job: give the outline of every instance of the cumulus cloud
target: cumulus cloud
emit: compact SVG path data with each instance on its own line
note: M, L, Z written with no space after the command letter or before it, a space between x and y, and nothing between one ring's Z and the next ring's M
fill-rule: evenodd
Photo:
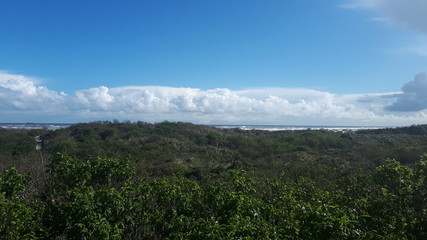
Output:
M193 88L181 88L150 86L129 86L114 88L103 86L87 89L83 89L70 96L50 90L46 87L39 85L37 79L5 72L0 72L0 113L1 121L42 121L73 122L112 119L131 120L140 120L154 122L166 120L175 121L188 121L196 123L275 124L309 124L338 125L401 125L425 122L427 118L425 112L421 111L414 113L403 114L395 110L402 110L408 99L418 102L425 99L426 94L421 90L426 88L424 75L404 86L402 93L359 94L343 95L309 89L281 88L248 89L235 91L225 88L204 90ZM419 110L425 109L418 106Z
M92 89L78 91L76 94L76 102L79 104L88 108L97 109L99 108L100 110L105 109L107 109L110 104L114 101L114 97L109 94L109 90L106 86L101 86L97 88L90 88Z
M386 107L386 110L391 111L405 112L408 111L419 111L427 109L427 73L420 73L415 76L414 80L407 83L402 87L402 93L396 94L396 101L391 105Z
M416 30L427 34L427 15L425 14L427 11L427 1L423 0L355 0L345 5L345 7L354 8L362 8L371 10L376 12L380 16L374 19L380 19L383 21L387 21L398 25L404 27Z
M29 110L41 110L47 112L55 110L58 110L58 106L62 104L66 96L67 95L61 93L59 94L42 86L37 86L38 81L37 79L21 75L11 74L4 71L0 71L0 108L8 111Z

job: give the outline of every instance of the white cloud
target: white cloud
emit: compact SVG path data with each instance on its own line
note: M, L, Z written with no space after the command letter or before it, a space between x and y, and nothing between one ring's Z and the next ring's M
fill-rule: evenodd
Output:
M420 73L415 76L414 80L407 83L402 87L402 93L396 95L396 101L390 105L386 107L387 110L392 111L402 112L413 111L419 111L427 109L427 73Z
M40 110L46 112L58 110L58 106L65 100L66 96L61 93L59 94L42 86L37 86L38 80L34 78L9 73L4 71L0 71L0 108L10 111L31 110Z
M0 116L2 122L11 121L19 121L23 122L32 121L61 122L84 121L112 119L131 120L140 120L154 122L166 120L175 121L188 121L197 123L274 124L312 124L335 125L403 125L426 122L427 116L423 109L417 112L390 112L390 106L394 106L394 100L402 101L403 94L412 92L413 86L409 84L403 88L404 93L359 94L345 95L339 95L327 92L308 89L275 88L251 89L235 91L228 89L218 89L202 90L194 88L181 88L150 86L130 86L115 88L109 88L105 86L80 90L73 95L69 96L50 90L46 87L39 86L36 79L0 71ZM416 82L416 88L421 86ZM417 96L423 96L419 91Z
M106 86L101 86L97 88L93 88L85 90L78 91L76 94L76 102L82 106L93 109L107 109L112 102L114 101L114 97L109 94L109 90Z

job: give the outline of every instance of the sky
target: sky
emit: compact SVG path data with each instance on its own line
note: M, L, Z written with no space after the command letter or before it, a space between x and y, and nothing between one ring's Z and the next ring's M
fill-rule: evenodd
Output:
M68 1L46 0L7 0L0 3L0 122L32 122L71 123L113 119L150 122L179 121L206 124L261 124L367 126L402 126L427 123L427 9L427 1L423 0L170 0L80 0Z

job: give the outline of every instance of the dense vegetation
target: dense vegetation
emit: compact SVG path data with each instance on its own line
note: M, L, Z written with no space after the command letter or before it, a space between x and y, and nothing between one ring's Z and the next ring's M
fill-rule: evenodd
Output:
M165 122L156 124L123 122L116 121L81 124L55 131L43 130L0 130L0 239L427 239L427 154L427 127L422 125L405 128L340 132L306 130L273 132L215 128L184 123ZM40 152L35 149L35 136L44 140L44 149Z

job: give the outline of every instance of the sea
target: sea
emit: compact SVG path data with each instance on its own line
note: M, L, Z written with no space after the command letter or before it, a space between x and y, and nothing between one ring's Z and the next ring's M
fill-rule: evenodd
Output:
M324 130L340 132L345 131L351 131L371 129L376 129L387 128L384 126L331 126L311 125L211 125L211 126L219 128L227 129L232 128L237 128L243 130L251 130L274 131L286 131L307 130Z
M384 126L332 126L310 125L224 125L217 124L213 125L207 125L209 126L218 128L223 129L231 129L252 130L275 131L284 131L307 130L326 130L340 132L361 130L370 129L374 129L387 128ZM11 129L42 129L55 130L65 128L72 126L72 124L68 123L0 123L0 128Z
M73 124L61 123L0 123L0 128L11 129L42 129L55 130L69 127Z

